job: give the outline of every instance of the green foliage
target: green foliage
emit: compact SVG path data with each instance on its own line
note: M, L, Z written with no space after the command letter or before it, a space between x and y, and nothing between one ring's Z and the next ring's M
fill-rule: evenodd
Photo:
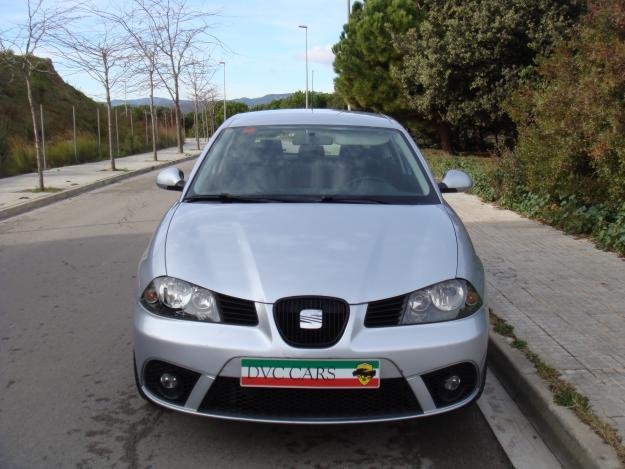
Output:
M432 0L424 2L426 12L422 21L395 37L395 44L401 55L401 60L393 65L393 73L411 107L424 118L438 123L443 131L450 130L456 134L455 143L461 141L463 147L483 148L486 139L497 141L502 137L510 141L514 134L514 127L503 105L520 81L531 74L536 57L548 52L554 41L562 35L579 14L583 4L581 0L540 0L529 2L522 0Z
M509 163L508 173L513 184L524 187L529 192L548 195L551 202L561 205L565 202L579 207L602 206L609 210L618 210L625 196L625 73L625 4L615 0L606 0L595 3L592 10L581 22L575 35L567 42L562 43L551 57L542 62L539 69L540 83L524 87L516 93L509 107L519 129L519 139ZM577 218L585 218L592 215L582 213Z
M401 60L401 56L393 44L394 37L405 32L419 21L420 13L417 3L413 0L366 0L364 4L357 2L353 5L349 22L345 25L339 41L333 48L335 56L334 67L338 76L335 80L335 88L338 94L355 108L372 110L389 113L393 113L406 109L406 104L395 79L390 74L390 68Z
M297 91L285 98L273 100L269 103L254 106L249 110L253 111L283 109L294 109L305 108L305 91ZM340 96L334 93L309 92L309 107L316 108L346 109L346 105Z
M233 101L228 101L226 107L226 112L228 118L239 113L244 112L248 112L249 108L248 108L247 104L239 102ZM215 122L216 128L220 126L224 121L223 110L223 100L222 102L217 103L214 110L215 116Z

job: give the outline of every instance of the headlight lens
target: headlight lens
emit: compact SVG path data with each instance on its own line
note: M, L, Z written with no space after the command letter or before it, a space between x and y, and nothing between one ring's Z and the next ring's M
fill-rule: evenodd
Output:
M221 322L219 310L215 295L210 291L173 277L158 277L152 281L144 291L141 300L142 304L151 311L157 314L174 318L210 322Z
M481 307L482 303L478 293L470 283L462 279L452 279L412 293L407 297L402 315L401 324L421 324L453 320L468 316L476 311Z

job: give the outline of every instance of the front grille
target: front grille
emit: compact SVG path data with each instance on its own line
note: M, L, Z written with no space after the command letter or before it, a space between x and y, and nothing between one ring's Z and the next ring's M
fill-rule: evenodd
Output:
M254 302L224 295L222 294L218 294L217 299L222 317L224 323L228 324L243 325L248 325L252 326L258 324L258 318Z
M228 416L273 419L305 420L309 421L322 420L327 421L343 419L365 420L371 418L397 417L420 414L422 410L413 392L404 378L382 379L378 389L305 389L240 387L238 378L217 377L200 406L199 412Z
M404 305L406 295L402 295L396 297L372 302L368 304L365 319L365 327L376 327L395 326L399 324Z
M318 297L295 297L278 300L273 308L276 325L283 339L291 346L305 348L321 348L333 346L341 337L346 326L349 315L349 305L344 301L336 298ZM300 312L305 309L322 310L322 322L320 329L305 329L300 327Z

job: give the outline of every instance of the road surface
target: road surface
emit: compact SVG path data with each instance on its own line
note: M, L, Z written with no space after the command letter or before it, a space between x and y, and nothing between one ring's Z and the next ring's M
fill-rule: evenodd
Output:
M131 318L136 266L160 217L178 194L157 189L154 184L155 173L150 173L0 222L0 468L183 467L334 467L507 468L511 465L476 405L449 415L395 424L331 427L300 427L224 422L154 409L138 397L133 384ZM180 166L188 173L191 163Z

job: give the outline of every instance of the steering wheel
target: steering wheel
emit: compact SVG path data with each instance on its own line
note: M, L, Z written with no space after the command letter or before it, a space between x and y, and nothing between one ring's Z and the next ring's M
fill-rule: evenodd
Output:
M379 177L371 176L360 176L362 177L357 177L350 180L347 184L348 187L354 187L365 181L373 181L382 183L385 185L389 185L389 182L385 179Z

